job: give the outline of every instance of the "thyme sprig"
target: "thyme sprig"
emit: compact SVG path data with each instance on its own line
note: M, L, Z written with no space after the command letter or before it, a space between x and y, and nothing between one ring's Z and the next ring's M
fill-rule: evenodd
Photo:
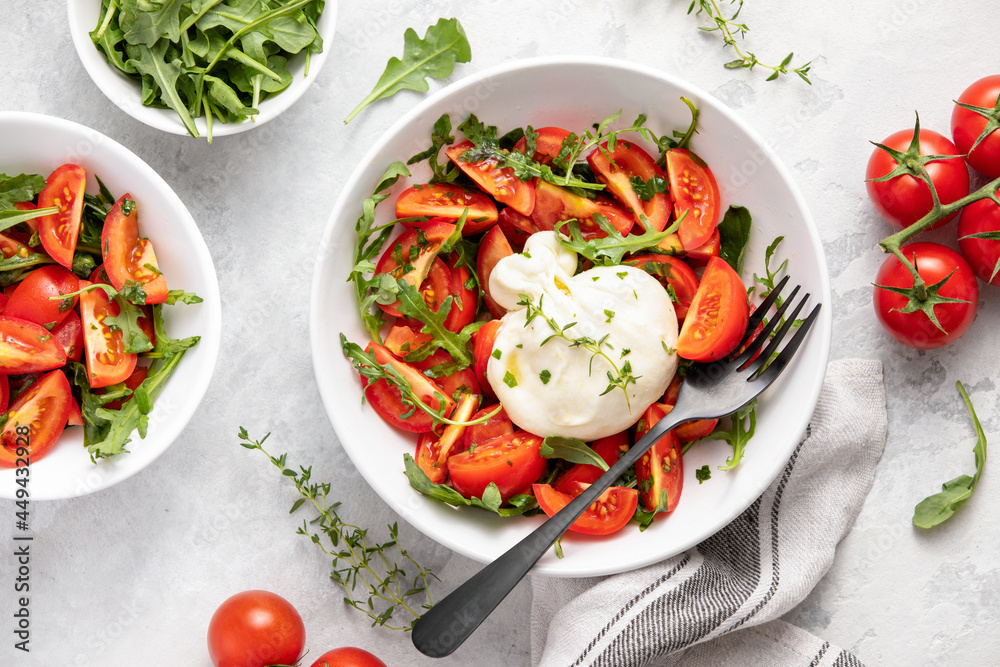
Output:
M546 322L554 333L546 338L539 345L543 345L556 338L566 341L570 347L581 347L592 353L590 359L589 370L592 374L593 360L599 355L614 371L607 371L609 385L600 395L605 395L617 389L621 389L625 396L626 404L631 410L627 387L636 383L641 376L633 376L630 361L625 361L620 369L606 350L615 350L607 340L610 333L597 340L589 336L571 337L566 332L578 323L573 321L562 326L542 310L542 296L536 306L530 295L520 294L518 305L524 307L526 314L526 326L536 318L540 318Z
M811 84L808 74L812 62L795 67L790 64L794 53L790 53L777 65L769 65L761 62L753 52L741 50L736 38L744 39L750 28L744 23L736 21L743 7L743 0L730 0L730 3L736 5L736 11L727 19L716 0L692 0L687 13L704 14L714 22L712 26L699 28L707 32L719 32L727 46L731 46L739 58L726 63L725 67L731 69L745 68L751 70L756 67L771 70L771 74L767 77L767 81L776 80L781 75L792 73L797 75L808 84Z
M345 603L370 617L373 625L408 631L422 612L433 605L429 587L430 581L437 578L429 569L422 566L398 543L398 524L388 525L390 540L384 543L370 543L367 529L347 523L341 519L337 511L340 503L330 501L331 484L312 482L311 467L301 467L296 471L286 466L286 453L276 458L262 447L270 434L259 440L252 440L244 427L240 427L239 436L243 448L261 451L282 474L293 482L300 496L293 504L290 514L309 502L318 515L310 521L304 520L297 533L306 536L332 559L330 579L346 590ZM409 620L394 625L394 615L398 612L409 614ZM410 580L405 569L415 568L416 574ZM360 585L363 592L360 600L354 596Z

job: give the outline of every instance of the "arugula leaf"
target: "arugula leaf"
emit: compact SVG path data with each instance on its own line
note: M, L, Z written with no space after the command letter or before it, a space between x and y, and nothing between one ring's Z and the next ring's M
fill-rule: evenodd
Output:
M453 303L453 296L449 295L444 301L438 311L431 311L417 288L404 281L398 281L399 293L399 311L407 316L421 321L424 325L420 332L432 335L433 339L420 348L428 355L438 348L446 350L461 369L472 364L472 358L468 351L471 334L468 327L457 333L450 331L444 324Z
M967 502L979 481L985 466L987 450L987 443L985 434L966 390L960 381L956 385L965 403L973 422L977 437L977 441L973 449L975 458L976 470L973 477L963 474L943 484L942 491L926 498L916 505L912 521L915 526L925 529L931 528L947 520Z
M731 205L717 227L720 234L720 255L739 275L742 271L745 250L749 240L752 221L750 213L745 207Z
M666 179L655 174L648 180L644 180L638 176L633 176L631 180L631 185L633 190L642 201L650 201L658 194L668 192L668 184Z
M719 426L707 437L726 441L733 449L733 453L724 466L719 466L719 470L728 471L736 467L742 459L746 445L754 435L756 424L756 416L755 411L757 404L757 399L755 399L731 416L731 426L728 430Z
M523 515L537 509L537 502L532 495L521 494L508 499L506 506L502 503L499 491L493 482L486 488L482 499L464 497L452 487L433 483L409 454L404 454L405 474L412 488L429 497L455 507L467 506L476 507L495 513L502 517Z
M42 176L35 174L30 175L22 174L10 177L0 172L0 211L13 209L16 203L31 202L44 187L46 181Z
M428 27L422 41L411 27L404 32L404 49L402 59L390 58L384 71L370 94L361 101L345 120L345 124L349 122L363 109L376 100L387 98L404 89L426 92L429 87L426 77L441 79L452 74L456 62L469 62L471 58L471 46L457 18L448 19L440 18L436 24Z
M563 246L574 251L598 265L610 266L619 265L625 254L638 252L655 246L662 240L674 233L679 226L680 220L661 232L655 232L648 228L643 234L630 234L626 238L600 214L594 214L594 220L606 234L606 237L587 239L583 237L579 224L575 219L562 221L556 224L556 231L561 232L558 236ZM563 228L568 229L569 238L565 238ZM681 215L682 220L686 213Z
M451 160L446 160L443 165L439 163L438 157L442 148L454 142L455 138L451 133L452 126L450 117L446 112L435 121L431 134L431 146L426 150L411 157L406 164L411 165L427 160L433 174L430 183L452 183L460 172Z
M602 457L583 441L579 439L553 435L549 435L543 441L540 451L541 455L546 458L557 458L577 464L587 464L597 466L606 472L609 467Z

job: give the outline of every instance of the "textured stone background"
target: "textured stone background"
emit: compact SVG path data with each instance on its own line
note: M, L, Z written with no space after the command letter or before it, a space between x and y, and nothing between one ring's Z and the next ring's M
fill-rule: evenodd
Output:
M402 634L370 629L364 617L342 606L323 557L294 531L298 520L286 514L294 494L261 457L237 447L236 431L241 424L258 436L271 431L273 451L288 451L291 463L312 464L316 478L331 480L345 516L376 529L395 518L350 466L325 416L316 390L308 349L308 294L317 241L345 179L371 143L421 96L408 91L368 109L347 127L340 120L368 93L390 56L399 55L406 26L422 31L439 17L459 17L473 45L473 62L459 66L453 79L506 61L539 55L590 54L623 58L678 74L723 100L759 131L793 172L820 227L833 282L834 332L832 358L874 357L883 360L889 396L890 435L870 497L826 578L787 619L854 652L868 664L990 664L997 654L1000 583L996 476L988 470L971 502L946 525L924 534L910 526L913 505L948 479L973 470L973 432L953 382L967 383L987 433L996 435L1000 421L995 380L1000 297L984 287L977 321L963 340L949 349L921 353L899 346L882 333L872 314L870 285L883 258L875 243L890 231L868 205L862 178L872 141L911 126L915 108L924 126L948 133L952 101L971 81L996 72L996 34L1000 5L987 0L869 2L749 1L741 16L752 28L747 46L768 62L794 50L798 60L813 58L812 87L794 79L765 83L763 74L722 68L732 56L714 35L696 30L704 21L685 15L688 2L565 0L558 2L373 0L341 3L331 57L310 91L281 118L251 132L206 143L153 130L125 115L96 88L79 63L68 34L65 2L0 2L5 35L0 43L0 109L49 113L95 128L129 147L162 175L191 210L212 251L221 284L224 318L222 354L206 399L180 440L150 468L116 487L79 499L34 505L33 653L15 656L7 630L0 646L0 663L23 665L209 665L203 638L209 617L222 599L242 589L268 588L292 600L304 615L312 658L333 645L354 644L376 651L390 664L423 664ZM459 653L437 664L527 665L530 588L522 584ZM478 566L401 525L402 540L438 573L446 590L466 579ZM0 628L10 628L13 596L4 582L0 603ZM954 245L953 227L932 233L930 238ZM8 522L3 519L0 540L7 544Z

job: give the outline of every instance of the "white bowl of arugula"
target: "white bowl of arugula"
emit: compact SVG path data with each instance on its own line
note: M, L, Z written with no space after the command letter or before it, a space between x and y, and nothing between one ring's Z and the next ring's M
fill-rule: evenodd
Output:
M326 228L313 281L311 327L314 364L321 395L340 442L370 486L407 521L441 543L480 562L492 561L535 528L545 517L523 493L508 499L494 492L474 502L463 500L449 482L431 486L413 464L417 437L397 426L412 417L404 414L395 427L384 421L371 400L365 402L357 363L367 342L392 330L372 325L374 290L392 289L392 283L348 281L348 275L370 276L397 231L378 237L386 224L400 228L393 205L401 194L447 173L449 158L465 149L446 150L464 139L458 128L472 107L480 123L496 127L497 137L526 128L559 127L599 143L592 135L641 126L646 129L620 135L658 158L675 146L693 122L690 104L697 109L697 130L687 147L709 165L718 182L720 220L729 206L745 207L749 217L737 209L720 238L721 252L746 285L761 290L785 271L818 301L830 303L830 285L820 241L810 214L789 173L752 129L716 99L676 77L644 66L601 58L559 57L515 62L469 77L436 93L403 117L376 142L344 188ZM697 441L683 454L683 491L679 503L649 521L649 513L638 511L630 524L606 537L568 533L561 539L561 554L548 552L536 566L537 573L555 576L597 576L632 569L670 557L706 539L749 507L783 469L806 429L825 374L831 331L830 309L824 309L814 332L780 382L761 398L753 413L720 423L714 436ZM568 448L541 448L550 465L536 482L553 483L574 464L574 454L560 462ZM401 310L422 310L407 289L399 288ZM481 140L483 126L474 121L465 127L465 139ZM500 213L524 203L512 198L506 203L498 197ZM547 180L546 169L528 166L535 179ZM550 184L564 183L569 174L556 173ZM533 211L527 221L540 226L542 218ZM462 241L485 244L476 233ZM450 131L439 121L450 113Z
M219 290L213 262L198 227L179 198L152 168L120 144L96 131L66 120L30 113L0 112L0 282L4 287L0 327L17 332L37 332L38 349L26 360L4 340L0 348L0 400L3 404L0 451L0 497L36 500L71 498L107 488L146 468L178 438L197 408L209 384L218 354L221 329ZM48 294L65 295L54 309L46 306ZM32 409L45 405L40 418Z
M138 8L137 3L102 0L68 0L70 31L76 50L88 74L109 99L135 119L166 132L209 138L243 132L276 118L302 96L320 72L331 46L337 14L337 0L284 0L266 7L261 2L175 2Z

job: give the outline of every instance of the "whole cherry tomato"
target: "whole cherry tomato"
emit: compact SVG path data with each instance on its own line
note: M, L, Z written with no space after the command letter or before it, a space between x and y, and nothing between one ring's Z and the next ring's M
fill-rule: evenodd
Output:
M208 646L210 658L215 667L264 667L272 665L292 665L299 659L305 644L305 627L299 614L289 602L277 594L260 590L249 590L232 596L222 603L213 615L208 628Z
M966 160L972 168L990 178L1000 177L1000 131L994 130L976 145L975 149L971 150L988 123L988 118L980 113L956 104L951 118L952 134L955 144L960 153L967 154ZM995 116L1000 92L1000 74L984 77L970 85L959 97L957 102L988 110L993 110Z
M978 277L985 282L1000 286L1000 206L987 198L968 205L964 208L958 226L959 249ZM969 238L970 235L987 234L992 235L996 238Z
M362 649L353 647L343 647L328 651L320 656L310 667L387 667L385 663L372 654Z

